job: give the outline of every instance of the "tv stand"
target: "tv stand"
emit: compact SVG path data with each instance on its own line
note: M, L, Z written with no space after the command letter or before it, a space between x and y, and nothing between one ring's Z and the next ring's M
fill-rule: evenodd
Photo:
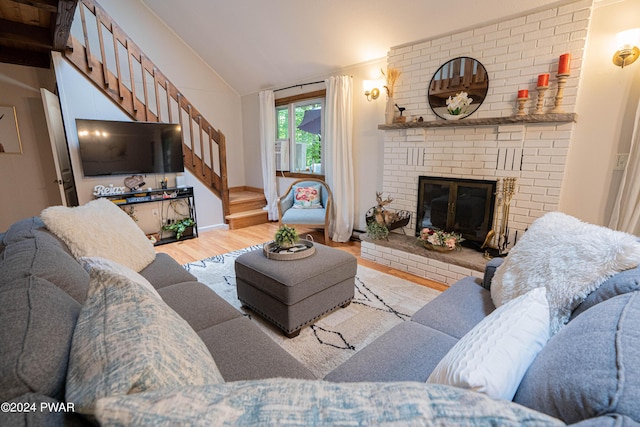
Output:
M181 236L180 240L184 240L194 238L198 236L194 195L193 187L178 187L176 188L140 190L113 195L98 196L96 197L105 198L120 206L136 205L137 204L170 201L181 199L186 199L189 211L189 217L196 223L193 227L193 232L189 235L185 235ZM178 241L175 236L169 237L163 237L163 235L169 232L160 230L159 234L160 238L153 245L160 245Z

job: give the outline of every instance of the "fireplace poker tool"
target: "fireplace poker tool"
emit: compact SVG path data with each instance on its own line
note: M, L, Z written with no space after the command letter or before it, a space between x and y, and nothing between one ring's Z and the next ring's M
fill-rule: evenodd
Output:
M505 178L503 179L498 179L499 190L495 191L499 199L498 203L502 206L502 217L500 225L500 230L498 233L493 229L488 232L480 249L487 248L483 257L490 259L495 256L505 256L507 247L509 246L509 233L508 220L511 202L512 198L515 193L516 183L516 178ZM497 236L497 245L493 246L491 243ZM515 237L517 241L517 229Z
M502 185L503 214L501 224L501 231L498 243L498 248L501 254L505 253L510 243L509 240L509 229L508 224L511 201L515 193L516 182L516 178L504 178Z

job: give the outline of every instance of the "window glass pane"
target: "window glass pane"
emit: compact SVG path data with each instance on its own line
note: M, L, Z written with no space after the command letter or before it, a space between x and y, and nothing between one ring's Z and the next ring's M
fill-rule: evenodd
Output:
M277 108L276 111L277 126L276 127L276 139L287 139L289 132L289 111L287 106L282 108Z
M322 103L318 101L296 104L294 109L295 119L294 169L301 172L322 173L322 165L321 161L322 155L321 135L322 129Z

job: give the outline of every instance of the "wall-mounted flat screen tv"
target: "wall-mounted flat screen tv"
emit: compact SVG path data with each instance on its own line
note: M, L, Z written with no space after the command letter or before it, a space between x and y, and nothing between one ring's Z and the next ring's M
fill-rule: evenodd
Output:
M81 162L85 176L124 175L145 174L175 173L184 171L182 147L181 125L175 124L148 122L95 120L85 119L76 119L78 137Z

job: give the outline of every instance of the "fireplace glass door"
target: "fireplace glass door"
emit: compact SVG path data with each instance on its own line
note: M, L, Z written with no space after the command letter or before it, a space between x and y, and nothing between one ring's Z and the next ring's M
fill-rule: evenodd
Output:
M482 243L492 226L496 183L492 181L455 179L451 178L438 178L421 176L419 180L418 197L418 206L416 219L416 236L425 227L457 232L471 242Z

